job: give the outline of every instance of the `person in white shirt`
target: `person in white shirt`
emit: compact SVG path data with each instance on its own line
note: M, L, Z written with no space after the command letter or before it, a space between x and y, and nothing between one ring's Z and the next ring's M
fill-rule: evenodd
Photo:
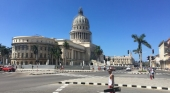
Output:
M152 68L151 72L153 80L154 78L154 74L155 72L153 68Z
M108 84L109 88L112 88L113 90L114 86L114 75L112 73L113 70L112 69L108 69L109 77ZM112 93L116 93L114 92L109 92Z

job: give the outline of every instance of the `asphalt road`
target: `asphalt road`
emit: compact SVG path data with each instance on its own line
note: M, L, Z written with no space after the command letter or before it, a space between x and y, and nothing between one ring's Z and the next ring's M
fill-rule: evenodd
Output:
M0 93L52 93L59 89L61 90L59 93L102 93L103 90L107 88L107 86L103 86L77 85L69 85L62 89L62 91L60 88L63 87L63 84L58 84L55 82L57 82L70 79L80 78L88 76L108 76L108 73L106 72L84 72L68 73L70 75L61 75L62 73L57 75L30 75L27 73L8 73L0 72ZM123 86L121 93L169 93L169 91L151 90L147 89L129 88L124 88ZM138 77L142 78L148 76L146 75L136 75L124 73L117 73L117 71L114 72L114 73L116 77L129 77L133 78L134 77ZM156 78L169 78L168 75L156 75ZM125 72L123 71L118 71L121 72ZM68 74L66 73L64 73L64 74ZM71 75L72 74L74 75Z
M103 90L108 88L106 87L108 86L100 86L86 85L69 85L67 86L60 91L59 93L103 93ZM121 90L121 92L116 92L119 93L169 93L169 91L155 90L147 89L133 88L128 88L122 87Z
M60 81L65 80L79 78L77 77L61 76L57 75L53 76L55 75L43 75L35 76L31 76L25 73L12 73L8 74L1 74L0 77L0 93L14 93L10 91L17 91L21 90L21 92L15 92L18 93L27 93L25 92L22 92L22 90L26 90L29 91L29 90L26 89L30 88L31 89L30 91L33 91L32 88L36 90L37 89L47 90L44 88L42 87L44 87L49 85L49 84L53 84ZM48 89L50 90L46 89L51 92L51 90L55 90L55 88L61 85L56 85L56 87L54 85L50 85L50 86L54 86ZM38 90L34 92L27 92L28 93L42 93L42 92L38 91ZM45 92L44 93L48 93L46 92Z
M122 70L116 70L118 71L114 71L113 73L115 76L116 77L124 77L139 78L149 78L149 74L133 74L125 73L123 73L127 71ZM106 71L102 71L100 72L72 72L72 74L84 75L97 76L107 77L108 76L108 72ZM161 78L170 79L170 74L156 74L155 77L156 78ZM164 73L162 70L162 72L160 71L156 73Z

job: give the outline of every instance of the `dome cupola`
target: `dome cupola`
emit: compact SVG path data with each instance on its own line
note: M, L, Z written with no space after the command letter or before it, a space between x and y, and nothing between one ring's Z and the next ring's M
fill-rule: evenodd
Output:
M88 18L87 18L83 15L83 11L81 7L78 11L78 15L74 18L72 25L72 29L70 33L70 39L74 42L78 43L85 42L91 42L91 31L89 29L90 27Z
M75 26L80 26L80 25L84 26L84 29L87 29L85 28L89 29L89 20L83 15L83 11L81 7L78 12L78 15L74 18L73 23L72 25ZM83 27L82 26L82 28L83 28Z

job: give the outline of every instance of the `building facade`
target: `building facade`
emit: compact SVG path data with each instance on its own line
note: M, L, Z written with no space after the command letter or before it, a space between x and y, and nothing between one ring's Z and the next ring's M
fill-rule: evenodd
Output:
M75 65L80 65L84 60L85 64L89 64L90 60L92 59L96 59L96 57L94 54L94 50L96 47L96 45L92 43L92 33L90 30L90 26L88 18L87 18L83 15L83 11L81 7L78 12L78 14L74 19L72 24L72 28L70 32L70 40L64 39L47 38L42 36L21 36L13 37L12 44L12 54L11 63L14 64L36 64L35 56L32 50L31 51L31 46L36 45L38 45L38 59L41 65L42 64L46 64L46 63L48 59L50 63L48 64L55 64L55 60L51 54L49 53L48 48L54 46L55 42L58 42L58 44L62 50L62 54L61 57L62 57L60 61L63 62L64 65L69 65L71 61ZM65 50L65 48L63 46L64 41L66 41L69 43L70 47L69 49ZM66 61L65 63L62 59L65 59L66 57Z
M111 56L110 59L111 57L110 63L111 61L111 65L118 66L125 66L125 67L129 66L133 66L135 62L134 58L130 55L128 56ZM108 57L109 56L105 57L108 58Z
M152 65L150 66L155 67L160 67L160 59L159 55L155 55L154 58L156 59L152 60L151 59L151 63Z
M170 39L169 39L165 41L162 41L159 45L159 53L160 63L160 67L164 69L167 68L169 68L170 70Z
M41 36L19 36L17 37L13 37L12 44L12 54L11 63L14 64L21 65L36 64L36 57L32 50L32 46L35 45L37 45L38 49L38 59L41 65L42 64L46 64L47 61L50 55L49 56L50 52L47 50L54 45L55 41L55 39L43 37Z

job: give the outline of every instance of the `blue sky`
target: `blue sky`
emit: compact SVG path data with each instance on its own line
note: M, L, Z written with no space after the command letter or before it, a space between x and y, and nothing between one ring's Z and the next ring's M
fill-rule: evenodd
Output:
M61 39L61 38L65 39L69 39L69 33L71 30L72 22L74 18L77 15L79 7L83 7L84 15L90 20L90 29L92 33L93 43L101 46L103 50L105 55L112 56L114 55L119 56L127 55L127 50L133 50L137 48L137 43L134 42L130 35L135 34L140 35L144 33L146 36L145 40L147 40L155 51L155 55L159 53L158 46L161 41L170 38L170 0L0 0L0 43L9 47L11 46L12 37L17 36L32 36L37 34L48 37L53 37ZM146 57L151 54L151 50L144 46L143 47L143 60L146 60ZM138 61L138 55L133 54L134 58Z

